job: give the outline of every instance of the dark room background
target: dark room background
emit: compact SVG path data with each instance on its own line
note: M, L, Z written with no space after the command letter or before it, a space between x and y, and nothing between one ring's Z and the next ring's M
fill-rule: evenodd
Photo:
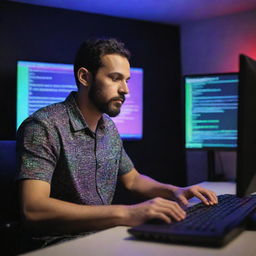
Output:
M67 63L73 63L74 54L79 45L88 38L101 36L114 37L124 41L132 54L131 67L140 67L144 69L144 106L143 125L144 135L142 141L125 141L123 145L139 171L164 182L179 185L186 185L185 166L185 156L183 146L183 132L180 84L181 80L180 45L180 30L178 26L174 26L98 15L60 9L7 2L2 2L0 10L0 54L1 58L0 65L0 76L1 86L0 101L1 117L0 140L15 140L16 118L16 68L17 60L22 60Z

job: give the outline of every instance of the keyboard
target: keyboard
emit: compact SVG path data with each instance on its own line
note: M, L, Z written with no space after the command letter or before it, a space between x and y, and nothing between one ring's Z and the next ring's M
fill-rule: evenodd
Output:
M177 243L198 245L218 247L226 244L234 238L245 229L248 218L256 207L256 195L247 197L240 198L234 195L227 194L218 196L218 204L210 206L207 206L202 203L190 207L186 210L187 214L187 218L179 222L173 222L168 224L161 221L157 223L153 221L128 229L129 233L140 239L155 240L160 240Z

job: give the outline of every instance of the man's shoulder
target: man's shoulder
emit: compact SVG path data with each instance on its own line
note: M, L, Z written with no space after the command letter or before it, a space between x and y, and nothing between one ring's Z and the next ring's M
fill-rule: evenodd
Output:
M105 133L109 136L113 138L115 138L116 142L116 144L119 140L121 143L121 138L115 122L107 115L105 114L103 114L104 125L105 129Z
M40 120L45 120L49 121L49 119L51 120L56 118L60 118L66 112L66 108L64 102L60 102L49 105L45 107L41 108L32 114L31 117Z
M107 127L109 129L113 129L117 131L116 125L114 121L113 122L112 118L110 118L107 114L103 114L103 118L105 127Z
M66 108L64 102L61 102L50 105L49 105L38 110L28 117L24 122L24 124L33 123L40 123L44 124L48 126L56 125L65 123L65 121L67 118Z
M108 125L115 125L114 121L106 114L103 114L102 116L105 124Z

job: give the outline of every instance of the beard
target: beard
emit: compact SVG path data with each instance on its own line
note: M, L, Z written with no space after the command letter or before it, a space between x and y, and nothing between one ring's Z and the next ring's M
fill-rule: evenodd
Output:
M119 94L119 96L111 98L112 99L106 100L106 99L102 92L102 91L96 83L93 83L91 88L89 92L89 98L98 109L101 113L105 113L111 117L116 117L121 111L121 106L123 105L115 101L121 101L123 104L125 100L125 95L123 94Z

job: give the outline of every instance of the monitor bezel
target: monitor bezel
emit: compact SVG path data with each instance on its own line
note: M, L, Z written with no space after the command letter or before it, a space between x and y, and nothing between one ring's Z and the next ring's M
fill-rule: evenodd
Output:
M238 118L238 147L237 151L236 172L236 192L237 196L242 197L247 196L256 191L256 166L254 153L256 153L256 145L255 147L256 135L251 137L251 135L256 127L256 118L250 118L246 117L245 112L246 114L250 113L250 117L253 116L248 110L254 108L252 109L256 109L255 97L256 91L256 61L248 56L241 54L239 57L239 95ZM252 77L252 72L254 79L252 82L247 76ZM254 86L255 81L255 87L252 91L252 85ZM250 98L248 102L248 94ZM253 150L253 152L249 151Z

